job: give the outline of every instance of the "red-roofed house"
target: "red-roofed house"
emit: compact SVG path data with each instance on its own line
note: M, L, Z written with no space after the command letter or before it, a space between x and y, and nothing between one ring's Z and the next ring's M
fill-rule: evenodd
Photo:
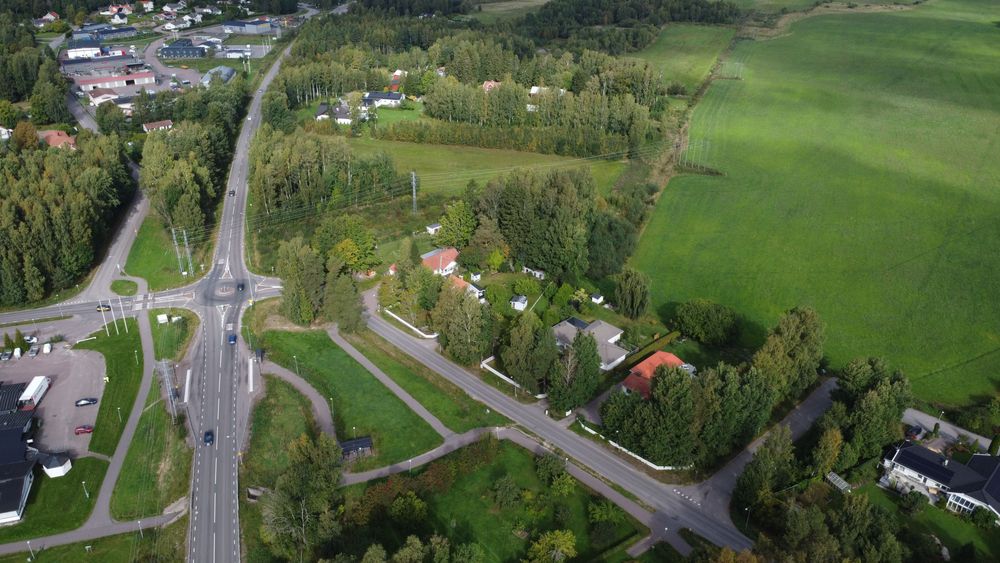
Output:
M46 143L50 147L65 148L76 149L75 141L75 137L69 135L63 131L59 130L43 130L37 132L38 138Z
M657 351L633 367L622 384L626 391L638 393L645 399L649 399L652 381L656 374L657 369L662 366L684 369L693 375L696 371L695 367L686 363L674 354L662 351Z
M488 80L483 82L482 86L483 90L487 93L500 86L502 83L498 81Z
M439 248L421 255L423 265L437 275L446 276L451 275L457 267L458 250L453 247Z
M170 130L173 124L171 120L163 120L154 122L146 123L142 125L143 131L147 133L154 131L163 130Z

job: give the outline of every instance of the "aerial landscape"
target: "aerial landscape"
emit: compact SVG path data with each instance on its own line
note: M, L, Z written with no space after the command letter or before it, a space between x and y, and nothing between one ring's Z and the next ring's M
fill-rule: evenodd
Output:
M117 4L94 0L11 0L0 8L0 561L314 562L903 562L1000 560L1000 137L1000 3L993 0L822 1L800 0L146 0Z

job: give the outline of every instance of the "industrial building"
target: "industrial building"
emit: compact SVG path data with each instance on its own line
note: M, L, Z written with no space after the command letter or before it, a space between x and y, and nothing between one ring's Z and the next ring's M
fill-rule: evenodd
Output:
M214 78L218 77L223 83L227 83L235 76L236 72L233 68L225 66L217 66L205 73L201 79L201 84L206 87L210 87Z
M207 56L207 48L203 46L195 46L190 39L183 38L175 41L169 45L161 48L159 54L160 58L169 59L203 58Z
M67 57L70 59L93 58L101 56L101 45L99 41L92 39L79 39L70 41L67 47Z
M87 92L99 88L113 89L136 85L140 85L155 84L155 73L147 71L121 75L98 76L82 77L75 77L74 81L81 91Z
M272 29L271 22L265 19L258 19L249 21L238 21L234 20L223 22L223 31L228 34L251 35L262 35L271 33Z

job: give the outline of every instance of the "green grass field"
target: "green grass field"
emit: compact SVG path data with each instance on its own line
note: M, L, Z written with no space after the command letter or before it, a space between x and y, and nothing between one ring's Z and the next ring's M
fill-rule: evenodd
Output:
M179 563L185 560L185 544L189 518L185 516L176 522L163 529L156 528L144 530L142 536L137 532L99 538L40 550L35 545L33 561L28 551L0 557L0 563L23 563L28 560L37 563L64 563L68 561L99 561L103 563L133 563L137 561L154 561L162 563Z
M142 377L142 363L144 359L136 319L129 318L125 322L128 326L128 333L124 329L123 322L119 321L119 331L117 335L113 324L108 325L111 336L107 336L102 328L93 334L96 339L76 344L75 349L94 350L104 355L106 370L105 375L108 379L99 404L99 409L89 447L90 451L107 455L113 455L137 396Z
M670 24L664 28L653 44L634 54L635 57L646 60L660 70L666 83L677 82L684 85L689 93L694 93L707 77L716 60L732 39L736 29L726 27L685 24Z
M384 151L391 155L399 171L416 170L423 193L453 195L460 194L470 180L474 179L482 185L493 178L520 167L548 170L566 166L589 165L601 194L608 194L626 165L621 161L585 160L517 151L446 145L423 144L362 138L353 138L348 141L355 152L363 155Z
M733 0L738 7L748 10L754 10L762 12L778 12L782 10L793 11L804 10L814 5L815 0Z
M299 373L323 395L330 398L333 407L335 427L340 438L371 435L377 455L359 460L351 469L356 471L378 467L406 460L440 445L441 437L366 370L343 351L322 331L296 332L268 331L263 334L263 343L269 358L290 370L296 371L296 357Z
M499 22L506 22L518 18L536 10L549 0L506 0L504 1L482 3L481 6L477 6L470 12L470 16L486 24L493 24Z
M288 468L287 448L289 443L303 434L314 436L316 429L309 401L289 384L275 376L264 375L266 394L254 407L251 423L250 445L243 459L241 481L248 486L265 486L272 489L278 477ZM269 562L273 560L269 549L261 542L259 530L262 518L260 504L246 502L245 496L241 495L240 504L240 522L246 560L252 562Z
M175 361L180 361L186 352L188 344L198 328L199 318L193 312L181 309L156 309L149 312L156 359L169 359ZM156 317L160 314L166 314L170 317L182 317L180 321L159 324Z
M86 520L93 508L108 465L105 461L94 458L80 458L72 461L73 466L67 476L56 478L46 477L40 467L36 467L34 484L30 493L22 521L15 525L0 528L0 542L4 543L46 536L72 530L82 525ZM89 499L85 496L82 482L86 482Z
M507 419L474 400L461 389L401 352L373 333L367 330L357 335L345 335L368 359L381 369L452 431L460 433L479 427L503 425L507 423Z
M129 275L143 278L147 281L150 292L181 286L194 280L191 276L182 276L178 268L177 256L175 252L170 232L154 213L150 213L143 221L129 254L125 267ZM203 245L192 248L192 258L196 271L204 259L205 249L210 245ZM183 240L178 240L183 256ZM183 270L187 270L186 259Z
M996 396L1000 355L1000 278L1000 221L998 134L1000 122L996 93L1000 85L999 4L978 0L940 0L906 12L818 16L795 23L787 36L770 41L741 43L734 52L734 62L742 65L743 80L717 80L695 111L691 133L693 158L726 176L682 176L669 183L631 261L652 276L653 305L665 316L671 316L676 302L704 296L733 307L749 320L744 344L757 345L785 309L798 305L814 306L827 324L827 352L835 368L858 356L881 355L910 375L916 397L946 406L959 405Z
M180 420L174 425L164 403L159 385L154 385L150 391L134 437L126 455L122 471L111 498L111 515L118 520L128 520L162 514L165 508L188 492L192 459L191 450L185 440L186 428Z
M928 505L918 516L910 517L902 514L896 502L896 496L873 485L866 485L859 489L860 493L868 495L872 503L887 509L897 520L902 520L905 526L915 527L915 532L933 534L955 555L963 545L972 542L980 553L984 561L1000 559L1000 534L980 529L970 522L944 509Z
M499 444L496 458L490 463L458 477L447 491L427 498L428 509L427 526L435 532L448 537L453 545L473 541L482 547L488 562L518 561L524 556L533 538L523 539L512 532L518 523L534 533L567 528L576 536L577 561L603 561L603 551L613 552L636 541L649 531L629 518L615 526L606 537L597 539L587 517L588 505L600 499L579 483L568 497L556 497L535 473L534 455L518 446L505 441ZM390 550L403 541L409 532L381 522L374 523L358 533L357 542L378 541ZM500 508L493 500L493 484L508 474L522 491L523 500L511 508Z
M115 294L123 296L132 296L136 294L138 287L136 282L129 280L112 280L111 289Z

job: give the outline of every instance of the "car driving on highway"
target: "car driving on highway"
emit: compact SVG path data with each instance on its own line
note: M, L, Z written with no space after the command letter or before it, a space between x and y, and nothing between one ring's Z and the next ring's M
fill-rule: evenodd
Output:
M204 444L209 446L213 444L214 442L214 432L211 430L209 430L204 433Z
M97 312L106 312L111 310L110 306L105 304L101 304L96 307Z

